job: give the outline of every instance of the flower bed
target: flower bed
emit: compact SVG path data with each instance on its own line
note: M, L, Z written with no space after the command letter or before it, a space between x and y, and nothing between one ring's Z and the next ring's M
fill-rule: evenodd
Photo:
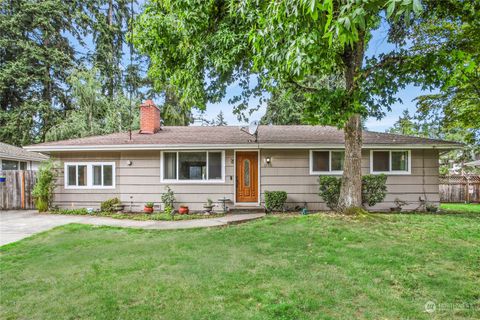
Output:
M90 212L86 209L57 209L59 210L50 211L49 214L76 215L87 215L104 217L108 217L118 219L126 219L144 221L152 220L161 221L172 221L200 219L206 219L210 218L221 217L226 214L220 213L215 213L208 215L203 214L205 213L193 213L186 215L174 215L172 220L172 216L166 213L162 212L155 212L151 214L131 212L127 213L104 212L96 211Z

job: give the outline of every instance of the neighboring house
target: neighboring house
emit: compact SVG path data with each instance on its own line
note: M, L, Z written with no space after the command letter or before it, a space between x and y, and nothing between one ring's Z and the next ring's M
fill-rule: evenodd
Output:
M4 143L0 142L0 171L13 170L38 170L40 163L48 159L48 157L42 154L34 152L30 152L24 149Z
M101 201L115 197L135 210L140 210L144 203L150 201L160 203L160 198L167 185L174 191L178 204L188 204L192 210L201 210L208 197L215 201L223 197L231 199L230 207L259 207L263 204L265 191L283 190L288 193L287 205L291 207L307 205L310 210L328 209L318 194L318 176L323 175L335 175L340 177L343 169L344 145L344 132L333 127L319 126L259 126L256 138L236 126L202 127L198 126L178 127L160 127L160 111L150 100L141 106L141 132L133 132L130 141L128 132L38 144L26 147L28 150L46 152L62 162L62 172L54 200L56 205L63 207L99 207ZM458 143L414 137L363 131L362 174L387 174L388 193L384 202L377 205L372 209L387 210L393 206L396 198L409 202L407 209L414 209L420 206L424 200L435 204L439 203L438 168L439 152L462 147Z

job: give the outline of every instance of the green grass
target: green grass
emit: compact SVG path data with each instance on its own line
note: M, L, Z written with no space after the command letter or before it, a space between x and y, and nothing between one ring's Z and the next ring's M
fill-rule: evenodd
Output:
M442 211L455 213L453 212L465 213L472 212L476 213L480 213L480 204L476 204L472 203L471 204L451 203L443 203L439 206Z
M167 231L142 230L72 225L64 226L0 248L1 319L270 319L428 319L479 318L480 311L480 214L370 215L366 218L358 219L334 215L318 214L307 216L272 216L250 223L223 228ZM438 307L432 315L423 311L426 301L435 301Z

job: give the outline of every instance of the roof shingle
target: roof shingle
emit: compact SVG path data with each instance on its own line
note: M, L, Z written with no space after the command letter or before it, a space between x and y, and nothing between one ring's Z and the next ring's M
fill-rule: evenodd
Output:
M132 132L132 140L129 140L129 132L116 133L100 136L95 136L37 144L28 147L82 146L159 145L222 145L259 144L315 144L344 145L344 135L343 130L328 126L290 125L285 126L275 125L259 126L256 143L254 137L241 130L241 126L164 126L157 134L141 134L137 132ZM393 134L363 131L363 144L371 145L412 144L416 145L427 144L457 144L461 147L461 144L454 142Z

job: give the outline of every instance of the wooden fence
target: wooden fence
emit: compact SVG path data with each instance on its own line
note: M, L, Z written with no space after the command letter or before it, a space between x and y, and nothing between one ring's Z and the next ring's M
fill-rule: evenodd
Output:
M0 174L5 175L6 179L5 182L0 182L0 210L19 209L35 209L34 201L32 195L33 187L36 181L36 171L29 171L13 170L11 171L4 171Z
M464 175L450 175L448 176L440 176L439 182L440 200L442 202L448 203L451 202L467 202L480 203L480 176L478 175L462 176Z

